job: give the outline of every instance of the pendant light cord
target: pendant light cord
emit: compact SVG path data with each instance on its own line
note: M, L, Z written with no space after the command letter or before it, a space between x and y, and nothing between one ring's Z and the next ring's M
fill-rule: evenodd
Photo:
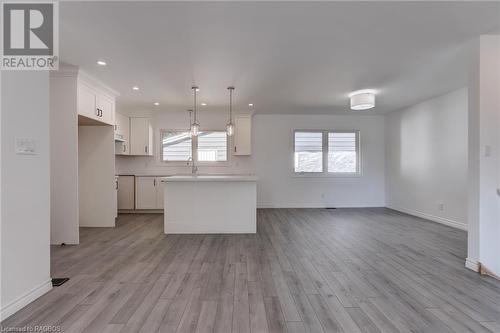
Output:
M194 124L196 124L197 120L197 109L196 105L197 91L198 87L194 86L192 88L194 91Z
M229 110L230 116L229 123L232 124L232 95L234 89L236 89L232 86L231 86L229 87L228 88L228 89L230 93L230 101Z

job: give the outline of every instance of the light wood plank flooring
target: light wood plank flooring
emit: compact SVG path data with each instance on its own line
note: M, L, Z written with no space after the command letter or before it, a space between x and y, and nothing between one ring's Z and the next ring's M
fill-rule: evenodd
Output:
M387 209L267 209L258 211L258 234L251 235L164 235L162 214L120 215L116 228L82 228L80 246L52 247L52 276L72 278L66 285L55 288L2 323L3 327L45 325L58 325L66 332L373 332L500 332L500 282L465 269L466 233L455 229Z

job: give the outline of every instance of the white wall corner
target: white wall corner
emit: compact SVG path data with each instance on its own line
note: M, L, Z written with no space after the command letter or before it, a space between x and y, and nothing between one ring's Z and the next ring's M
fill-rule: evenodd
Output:
M51 279L34 288L28 292L14 300L0 309L0 321L2 321L9 317L18 311L46 293L52 289L52 284Z
M466 258L465 263L465 267L475 272L479 272L480 266L478 261L468 258Z
M399 207L389 204L388 203L387 208L388 208L398 211L425 219L445 225L456 228L462 230L467 231L467 224L459 221L441 217L433 215L423 212L405 208Z

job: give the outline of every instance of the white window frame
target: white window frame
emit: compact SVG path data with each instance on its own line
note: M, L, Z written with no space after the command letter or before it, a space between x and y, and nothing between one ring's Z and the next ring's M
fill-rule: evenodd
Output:
M303 129L297 129L293 131L292 138L293 145L292 158L292 172L295 177L347 177L345 178L354 177L359 177L362 175L361 160L361 138L359 130L319 130L315 129L311 130ZM339 172L328 172L328 154L329 150L328 137L328 133L355 133L356 137L356 172L349 173ZM299 132L312 133L322 133L322 172L295 172L295 134Z
M226 154L227 158L226 161L198 161L198 156L197 152L198 146L198 137L191 137L192 142L191 146L191 150L192 158L197 165L206 166L224 166L228 164L230 159L230 139L226 134ZM190 131L190 129L160 129L160 163L172 166L180 166L191 165L193 161L192 160L186 161L163 161L163 147L162 140L164 132L177 132L181 133ZM200 132L226 132L226 130L216 129L200 129Z
M185 161L165 161L163 158L163 133L166 132L174 132L181 133L188 132L191 130L187 129L160 129L159 137L160 145L159 143L160 151L160 155L159 153L160 158L160 162L163 163L171 165L185 165L190 163L190 161L189 160ZM192 140L191 148L192 158L193 156L193 138L190 139Z
M198 136L194 137L192 145L193 153L192 152L193 159L196 158L195 162L197 165L206 166L219 166L223 165L228 164L230 157L230 142L229 138L226 133L226 160L224 161L198 161ZM216 129L200 129L200 132L226 132L226 130Z

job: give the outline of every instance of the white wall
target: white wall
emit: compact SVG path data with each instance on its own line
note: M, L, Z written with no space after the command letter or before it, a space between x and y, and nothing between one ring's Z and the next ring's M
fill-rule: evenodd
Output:
M65 70L51 72L50 85L50 137L51 151L50 155L51 163L51 244L79 244L79 238L78 217L79 219L78 186L78 144L78 120L76 111L77 93L76 67L73 71Z
M253 123L253 152L251 160L255 174L259 177L258 183L257 198L259 207L358 207L385 206L384 180L385 176L384 149L384 116L298 115L255 115ZM362 175L358 177L322 177L298 176L293 173L293 132L297 129L354 130L360 130L361 142L361 163Z
M50 274L50 175L49 146L49 79L48 72L21 71L15 72L4 71L1 75L1 194L1 303L0 318L4 319L46 292L51 289ZM19 155L15 153L15 138L35 139L37 152L35 155Z
M468 89L464 88L418 104L403 110L390 113L386 117L386 198L388 207L464 229L467 225L467 93ZM443 210L438 209L440 204L444 205Z
M472 44L472 58L470 71L469 112L469 213L468 256L466 263L467 267L477 271L480 263L483 268L500 277L500 193L496 193L500 187L500 97L499 93L500 85L500 36L496 35L478 37Z
M325 207L329 206L342 207L385 206L384 177L384 120L382 116L377 116L273 115L254 115L252 127L252 156L230 156L230 162L219 167L200 167L200 173L254 173L259 177L257 193L258 207ZM337 178L298 177L293 174L293 129L353 129L361 131L362 169L363 174L359 177ZM117 156L116 165L118 174L134 174L159 175L190 172L190 166L169 166L159 161L159 129L168 129L187 128L189 123L187 112L164 112L152 113L155 130L155 157ZM224 129L227 119L227 113L219 111L207 112L202 110L199 117L202 128L211 129ZM145 113L135 113L140 116Z

